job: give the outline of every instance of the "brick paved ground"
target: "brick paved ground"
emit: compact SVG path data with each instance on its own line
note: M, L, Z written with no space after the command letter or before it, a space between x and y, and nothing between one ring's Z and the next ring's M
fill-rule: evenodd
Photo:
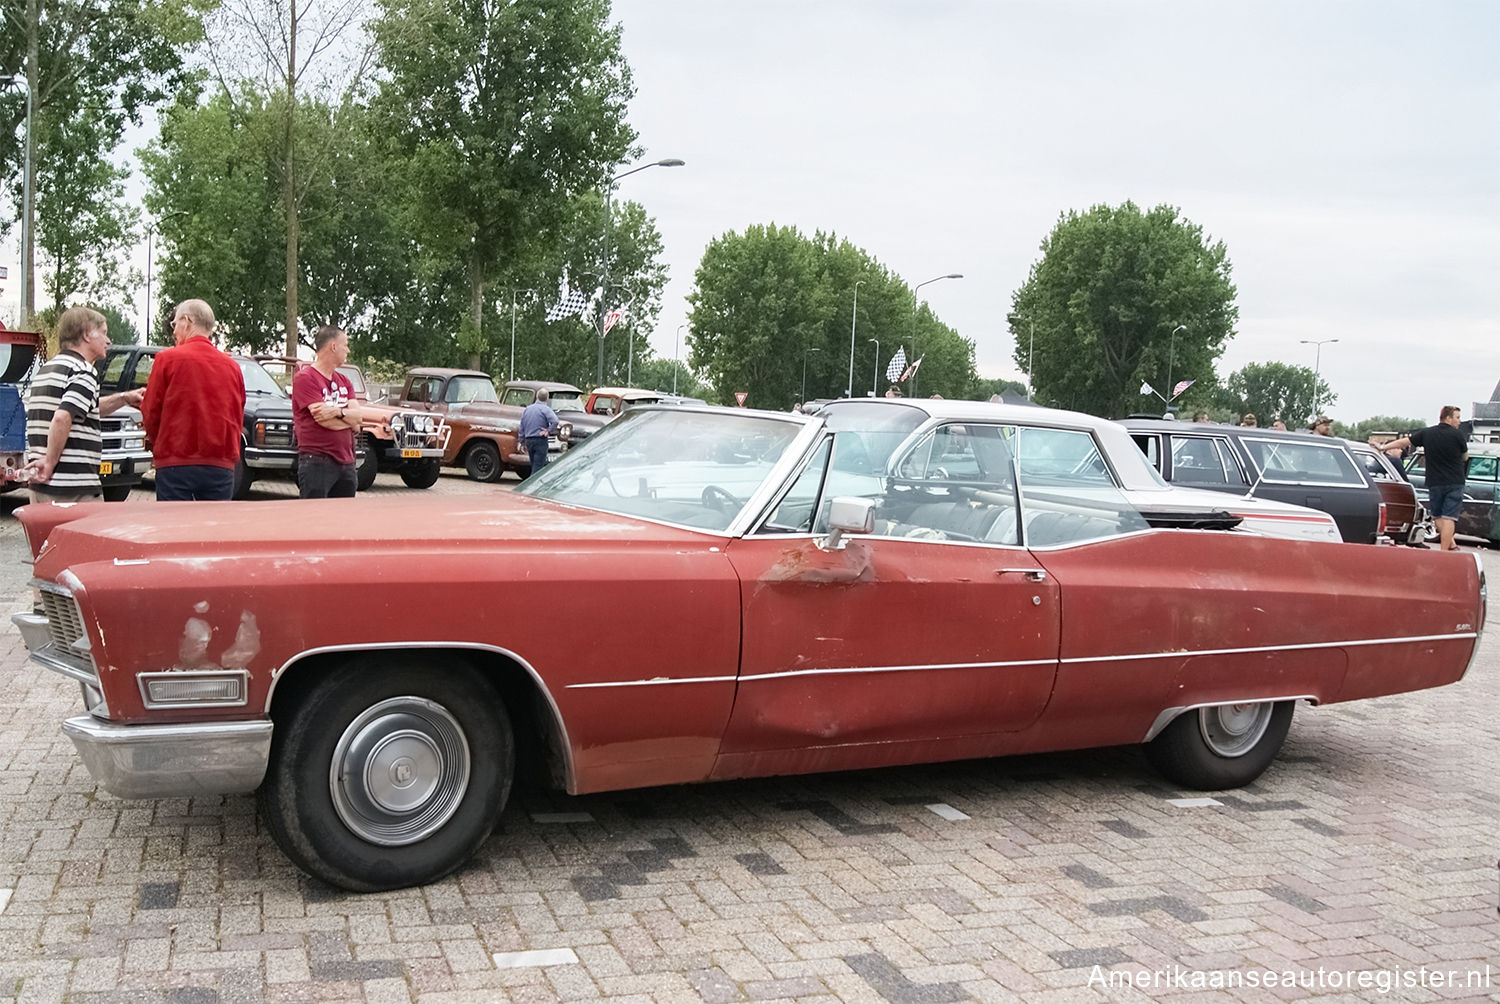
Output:
M461 874L426 888L382 895L348 896L297 874L257 822L251 797L125 802L97 792L57 724L80 707L75 685L30 665L8 625L0 647L0 999L171 1002L292 1001L893 1001L1500 1000L1500 836L1500 642L1493 631L1465 682L1446 689L1324 709L1299 709L1283 757L1258 784L1198 806L1158 781L1132 749L569 798L540 790L518 790L500 831ZM0 506L0 586L11 610L27 602L16 521ZM1300 978L1304 986L1203 993L1191 980L1258 978L1267 970ZM435 492L495 491L445 475ZM1432 987L1432 971L1457 973L1458 987ZM1426 980L1381 994L1375 980ZM1120 974L1152 978L1156 987L1124 987ZM1484 552L1490 576L1500 573L1500 552ZM1365 972L1366 988L1343 982L1349 972Z

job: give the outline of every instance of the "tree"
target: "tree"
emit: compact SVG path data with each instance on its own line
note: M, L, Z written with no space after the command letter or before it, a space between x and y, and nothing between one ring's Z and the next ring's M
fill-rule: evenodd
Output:
M1256 414L1262 424L1269 425L1272 415L1279 415L1289 428L1305 428L1313 416L1313 401L1318 401L1320 407L1331 405L1338 399L1326 383L1309 368L1276 362L1262 364L1252 363L1231 374L1225 381L1216 403L1240 415L1248 412Z
M53 301L58 304L78 289L70 286L84 270L81 261L107 259L124 243L117 231L133 221L123 208L116 170L90 170L76 163L79 159L104 160L117 146L128 123L139 123L143 110L165 99L180 80L183 52L202 37L201 15L211 0L111 2L95 0L0 0L0 74L25 77L33 97L34 137L31 179L21 178L24 155L25 92L18 90L0 91L0 189L13 194L12 209L17 215L0 214L0 233L5 233L20 211L20 194L29 185L35 194L34 218L44 221L44 228L28 227L51 262ZM33 292L35 264L24 248L21 265ZM96 207L74 225L71 214L80 206ZM102 280L84 288L110 288L110 266ZM22 321L34 310L34 301L21 305ZM64 240L60 239L62 223L71 227ZM79 259L78 247L89 248L86 259Z
M1104 415L1124 415L1141 409L1141 384L1146 381L1169 397L1175 383L1210 376L1237 319L1230 265L1223 242L1207 243L1200 227L1180 217L1178 208L1162 205L1144 213L1129 200L1117 208L1097 204L1086 212L1065 212L1041 246L1042 256L1014 296L1010 330L1016 341L1015 362L1025 371L1030 367L1036 401ZM1027 358L1034 326L1035 360Z
M1344 431L1340 425L1336 424L1336 430L1341 430L1345 438L1362 441L1367 441L1370 435L1377 432L1394 433L1399 437L1413 430L1423 428L1432 423L1413 418L1390 416L1375 416L1356 423Z
M460 275L467 288L467 310L443 326L455 330L475 366L489 343L483 325L491 287L525 271L533 244L543 243L567 222L576 193L603 188L614 166L630 153L635 136L625 121L625 106L633 91L621 50L619 27L607 25L607 0L520 0L506 5L450 4L442 0L380 0L381 13L372 28L384 76L375 102L389 142L389 161L401 164L403 227L415 244L420 276Z
M268 167L279 182L283 264L284 342L286 355L295 356L299 340L301 286L305 278L299 262L304 201L327 167L330 152L326 147L298 142L306 130L298 118L308 109L349 103L362 83L368 52L334 62L339 72L322 74L323 92L314 91L314 102L305 102L302 88L313 76L313 64L326 52L341 43L347 51L349 38L365 16L365 0L223 0L219 12L223 36L236 44L214 48L224 94L235 95L239 88L226 77L225 68L238 65L238 81L262 81L260 92L271 98L262 110L276 118ZM330 99L330 94L341 90L343 96Z
M857 246L821 231L809 239L793 228L773 224L751 226L742 234L726 233L709 244L695 276L696 287L690 296L689 363L713 385L720 403L732 403L736 390L750 393L752 406L786 409L802 397L802 365L806 365L806 397L862 396L865 387L877 390L887 384L886 367L899 348L922 353L922 391L950 397L969 397L975 386L972 343L937 320L925 306L914 314L912 290ZM856 315L852 292L861 283ZM854 341L851 384L851 335Z
M1008 395L1020 398L1024 398L1026 394L1026 387L1024 383L1000 378L995 379L980 379L975 382L973 398L979 400L987 400L995 395Z

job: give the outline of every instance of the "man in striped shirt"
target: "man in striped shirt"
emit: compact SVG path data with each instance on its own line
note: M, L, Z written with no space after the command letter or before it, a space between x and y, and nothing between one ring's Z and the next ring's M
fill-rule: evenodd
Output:
M100 498L102 492L99 474L102 450L101 418L126 405L139 406L145 391L139 389L110 395L100 400L94 364L106 354L109 343L105 316L87 307L74 307L64 311L59 320L59 354L41 367L33 378L27 404L27 456L33 502L81 501Z

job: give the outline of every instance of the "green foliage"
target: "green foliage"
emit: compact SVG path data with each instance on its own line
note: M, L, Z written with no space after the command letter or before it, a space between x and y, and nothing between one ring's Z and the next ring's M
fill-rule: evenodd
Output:
M1416 418L1389 416L1375 416L1346 427L1339 423L1334 426L1335 434L1354 440L1367 441L1370 435L1377 432L1394 433L1399 437L1411 431L1424 428L1432 424L1435 419L1424 421Z
M625 106L633 91L621 51L619 28L609 26L606 0L520 0L506 5L450 4L442 0L380 0L380 15L371 26L384 76L374 105L387 145L383 159L401 195L400 229L413 243L414 293L437 287L448 293L461 280L475 328L494 346L484 323L485 305L506 276L522 275L539 256L534 251L570 221L577 192L601 189L636 137L625 121ZM433 309L441 330L457 330L459 301L447 295Z
M123 285L117 258L134 236L135 212L125 202L121 182L126 174L107 160L130 123L139 124L145 109L165 99L179 82L183 51L202 37L201 17L208 0L114 3L103 0L0 0L0 75L27 75L27 49L34 51L33 152L36 242L42 273L40 285L50 290L54 306L77 296L119 291ZM0 235L10 229L22 209L26 100L22 88L0 88L0 189L7 205L0 207Z
M995 395L1007 395L1024 398L1026 394L1026 385L1021 382L1000 378L994 379L977 379L970 397L975 400L988 400Z
M1280 415L1289 429L1306 428L1314 415L1314 400L1324 412L1338 399L1325 382L1309 368L1276 362L1252 363L1229 375L1215 400L1217 406L1239 416L1247 412L1254 413L1262 425L1270 426L1273 415Z
M922 392L952 397L970 397L976 385L972 344L938 320L925 305L916 310L910 288L852 243L820 232L809 239L793 228L773 224L751 226L742 234L726 233L709 244L695 277L696 287L690 295L689 363L713 385L716 403L733 404L737 390L750 393L749 406L784 409L801 399L804 362L807 399L864 395L872 385L881 393L887 384L885 368L899 346L925 357L920 373ZM856 318L853 298L856 281L860 283ZM851 388L851 337L854 344Z
M1207 243L1200 227L1180 217L1178 209L1164 204L1144 213L1130 201L1116 207L1097 205L1083 213L1068 211L1041 245L1043 254L1014 298L1009 328L1016 341L1015 362L1024 370L1031 366L1036 402L1115 417L1144 409L1140 385L1146 381L1169 398L1172 385L1186 379L1208 379L1237 319L1230 265L1223 242ZM1157 408L1161 400L1151 397L1149 411ZM1035 360L1029 359L1034 328Z
M669 393L674 393L674 369L676 378L675 393L680 396L709 400L713 394L712 388L698 380L687 367L668 358L653 356L635 365L633 385L639 388Z

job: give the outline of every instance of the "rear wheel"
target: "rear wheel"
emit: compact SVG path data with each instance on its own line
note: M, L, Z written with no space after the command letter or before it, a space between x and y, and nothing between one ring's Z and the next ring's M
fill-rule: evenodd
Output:
M1218 790L1240 787L1257 779L1269 766L1286 738L1294 710L1294 701L1250 702L1191 710L1179 716L1144 748L1149 762L1164 777L1184 787L1202 790Z
M435 458L420 460L410 460L403 463L400 469L400 476L403 482L407 487L415 489L427 489L436 483L440 475L440 460Z
M471 667L420 660L402 662L351 660L297 697L296 704L277 714L269 770L259 793L261 809L272 836L290 859L305 871L333 885L362 893L431 883L462 865L492 832L508 798L514 762L514 736L500 696L488 680Z
M465 464L467 475L474 480L487 483L499 480L504 470L498 450L492 442L482 440L474 443L469 449L465 458Z

